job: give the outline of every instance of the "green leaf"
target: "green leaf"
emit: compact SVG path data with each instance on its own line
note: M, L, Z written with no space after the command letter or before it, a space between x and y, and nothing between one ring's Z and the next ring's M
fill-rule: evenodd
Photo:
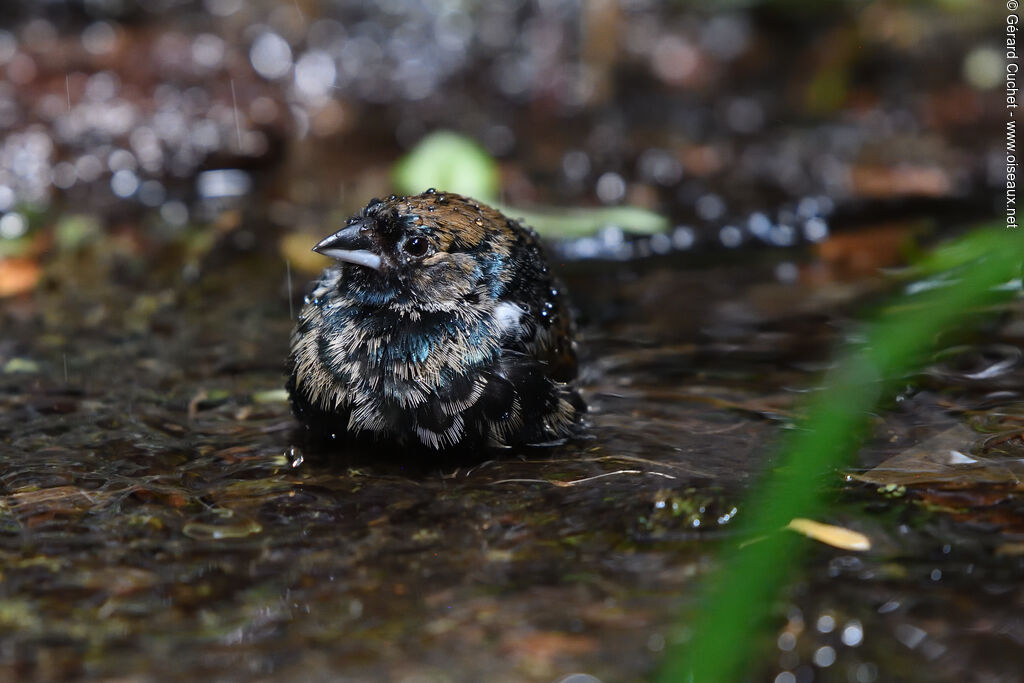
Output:
M496 204L498 209L511 218L520 218L543 236L555 238L575 238L591 235L608 226L618 227L626 232L649 234L666 231L670 226L667 217L642 208L630 206L622 206L588 209L558 209L546 207L537 207L533 209L524 209Z
M407 155L397 162L393 170L393 182L397 191L404 194L417 194L429 188L466 195L491 204L511 218L519 218L545 236L555 238L573 238L591 235L608 226L615 226L632 233L650 234L665 231L670 227L666 217L643 208L627 206L564 209L549 207L520 208L497 204L500 176L497 162L476 142L449 131L441 131L430 134L418 143Z
M497 163L479 144L467 138L448 131L441 131L430 134L418 143L393 169L393 181L397 190L404 194L418 194L430 187L465 195L490 203L497 199L499 188L499 172Z

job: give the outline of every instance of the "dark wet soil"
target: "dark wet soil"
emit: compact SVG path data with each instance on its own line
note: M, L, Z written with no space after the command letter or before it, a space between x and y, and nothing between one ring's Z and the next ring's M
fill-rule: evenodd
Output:
M0 176L0 211L13 218L0 240L0 680L553 681L580 671L604 681L647 681L676 637L671 624L698 598L699 580L715 571L716 552L748 510L743 497L840 345L884 295L907 284L883 270L991 215L992 152L1003 110L990 89L994 11L896 3L749 3L714 14L676 3L487 3L445 24L420 3L280 3L221 0L177 4L134 3L18 2L0 37L6 80L0 83L0 167L31 170ZM670 216L673 232L624 250L615 229L552 252L617 258L558 262L581 321L582 390L591 409L587 438L554 448L483 454L473 461L416 460L383 451L321 452L298 439L283 391L283 360L304 286L322 264L307 259L308 247L374 194L388 194L393 162L429 130L452 127L482 143L501 165L503 200L512 205L637 205ZM755 681L1018 681L1024 666L1024 442L1024 310L1019 299L978 327L951 334L928 368L873 416L873 434L852 468L821 479L832 503L823 521L865 533L873 547L857 553L818 543L773 609L770 633L749 656ZM282 74L252 50L268 34L271 46L291 45ZM403 78L403 58L439 71ZM390 40L400 26L437 40ZM352 73L313 68L325 54ZM694 60L692 73L675 71L681 56Z
M776 277L781 262L810 273L808 253L775 253L696 267L673 258L632 264L562 264L583 322L584 392L592 408L588 438L559 447L482 456L483 462L403 461L390 453L315 453L297 439L280 386L290 324L286 271L278 255L258 250L245 257L209 258L197 266L83 281L58 268L37 295L3 302L5 371L0 377L0 513L2 668L4 678L132 677L141 681L175 675L237 681L261 676L310 680L550 680L581 670L605 680L644 680L671 642L670 622L694 598L695 581L713 569L713 553L745 510L741 494L755 473L770 465L771 447L852 319L882 286L880 280L784 285ZM1011 680L1021 665L1020 579L1024 571L1019 480L978 477L911 485L847 480L839 472L822 484L835 492L828 521L866 532L874 549L857 554L818 546L778 609L780 644L765 643L758 675L812 667L818 680L980 680ZM937 360L925 384L877 419L876 438L861 455L864 470L939 434L963 452L979 455L986 431L1008 435L988 456L1010 462L1021 458L1019 389L1022 364L1007 349L1020 348L1020 306L976 339ZM978 371L1004 364L980 384Z

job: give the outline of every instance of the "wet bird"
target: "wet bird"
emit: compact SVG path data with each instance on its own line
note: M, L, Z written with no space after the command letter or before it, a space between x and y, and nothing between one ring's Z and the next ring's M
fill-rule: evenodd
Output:
M567 438L578 432L585 406L572 384L577 370L573 325L561 288L550 272L535 231L468 197L430 190L420 195L373 200L343 228L318 243L313 250L335 259L336 264L324 271L302 309L291 340L288 388L293 412L311 434L332 439L365 438L434 451L549 443Z

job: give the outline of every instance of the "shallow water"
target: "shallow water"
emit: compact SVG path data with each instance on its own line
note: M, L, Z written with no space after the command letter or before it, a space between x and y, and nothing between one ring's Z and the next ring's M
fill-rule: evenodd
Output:
M605 681L646 681L677 636L671 625L698 598L698 580L715 571L715 553L745 514L744 496L840 346L886 294L906 284L881 272L907 263L908 255L988 217L1000 110L991 103L991 29L1002 16L952 5L747 3L712 12L677 3L453 3L442 22L423 3L189 2L54 2L19 2L0 30L0 128L0 679L550 681L581 671ZM514 206L638 205L670 216L672 232L633 244L614 229L552 250L580 317L581 389L591 408L587 438L554 448L483 455L474 461L407 461L383 452L318 453L299 440L283 394L283 365L293 315L318 267L308 247L371 197L390 193L392 164L429 130L453 127L482 144L501 165L502 201ZM821 479L832 503L823 521L865 533L873 548L860 554L815 543L750 660L757 681L1018 680L1024 665L1024 509L1021 504L1024 308L1019 301L943 341L944 351L873 417L873 435L851 468Z
M712 554L745 510L741 494L755 473L770 465L771 445L851 324L844 311L859 311L881 288L879 279L807 284L778 282L780 261L811 273L815 259L805 252L755 254L698 267L675 258L615 265L561 264L582 322L583 391L591 407L588 438L564 446L488 456L483 462L403 461L377 453L316 454L298 441L282 393L282 364L290 328L286 268L270 250L235 256L214 251L197 266L119 272L116 262L98 279L58 261L35 297L4 301L6 370L0 377L2 464L0 627L7 633L0 657L5 677L57 678L71 676L161 678L166 672L235 681L258 675L313 680L549 680L580 670L606 680L643 680L671 642L671 621L694 598L695 580L713 569ZM835 491L828 521L866 532L875 547L859 555L819 545L777 609L781 648L767 644L757 675L814 669L816 680L858 680L990 675L989 680L1012 680L1021 662L1019 482L971 477L901 488L848 480L839 472L822 484ZM1001 434L1018 425L1024 410L993 390L1017 392L1022 365L1006 346L1020 343L1020 306L986 331L986 355L975 339L938 359L925 385L877 419L875 440L861 454L863 470L939 434L967 453L985 437L971 426ZM1011 436L989 456L1009 461L1022 457L1020 436Z

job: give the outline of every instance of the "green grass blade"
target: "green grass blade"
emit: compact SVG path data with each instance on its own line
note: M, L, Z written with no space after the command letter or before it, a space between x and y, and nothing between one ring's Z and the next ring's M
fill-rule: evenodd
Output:
M777 468L768 473L746 502L737 544L724 551L722 568L710 581L701 607L686 619L686 630L693 634L689 641L668 651L657 680L668 682L721 683L739 679L751 661L751 642L764 624L782 585L796 567L805 539L781 530L793 517L817 517L822 505L821 482L857 450L867 426L869 412L891 389L893 383L922 365L942 332L950 330L971 312L1013 296L1013 290L999 285L1020 276L1024 242L1024 231L981 230L929 256L919 266L924 273L949 272L948 285L898 299L865 328L864 343L851 350L825 379L823 388L807 406L806 416L782 446ZM760 537L760 541L742 546L742 541Z

